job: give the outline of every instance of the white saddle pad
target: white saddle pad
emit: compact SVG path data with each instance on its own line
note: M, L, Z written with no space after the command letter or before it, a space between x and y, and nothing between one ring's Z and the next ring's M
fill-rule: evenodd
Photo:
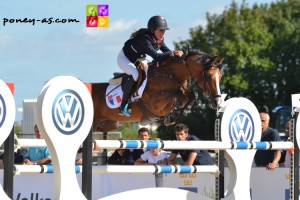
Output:
M116 84L118 85L109 85L106 90L106 96L105 94L106 103L109 108L117 108L121 105L123 94L122 87L121 89L121 84ZM146 78L141 85L137 93L135 92L131 97L131 101L133 102L142 97L142 94L145 88L147 82L147 78Z
M123 92L121 88L121 84L117 84L119 85L110 85L107 87L106 94L106 103L109 108L118 108L120 105L122 101Z

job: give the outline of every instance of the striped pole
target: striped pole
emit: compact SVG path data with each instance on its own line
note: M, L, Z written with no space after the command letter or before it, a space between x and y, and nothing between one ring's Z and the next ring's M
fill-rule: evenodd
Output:
M231 142L209 141L164 141L148 140L144 141L134 140L96 140L98 146L104 149L107 148L135 149L150 149L159 148L167 150L173 150L171 149L182 150L189 150L193 149L200 150L220 150L241 149L248 149L267 150L271 150L288 149L293 148L293 142Z
M195 165L191 166L187 165L166 165L168 166L162 165L163 166L157 165L104 165L102 166L93 166L92 172L97 174L102 173L155 173L153 174L162 173L208 173L219 174L219 168L214 165ZM14 165L14 174L19 175L22 173L53 173L53 165ZM82 166L76 164L75 169L75 173L82 173Z
M93 173L155 173L153 174L162 173L218 173L219 171L218 167L214 165L195 165L191 166L187 165L167 165L169 166L159 165L129 165L108 165L104 166L94 166L93 169Z
M14 165L14 175L20 175L22 173L52 173L54 172L53 167L52 165ZM81 173L82 171L82 166L76 165L75 168L75 172L77 173Z
M103 149L112 148L119 149L117 148L126 149L150 149L159 148L167 150L173 150L171 149L182 150L189 150L193 149L198 150L219 150L242 149L270 150L292 149L294 146L292 142L233 142L211 141L168 141L146 140L96 140L97 145ZM18 146L27 147L37 147L46 146L45 140L41 139L18 139Z

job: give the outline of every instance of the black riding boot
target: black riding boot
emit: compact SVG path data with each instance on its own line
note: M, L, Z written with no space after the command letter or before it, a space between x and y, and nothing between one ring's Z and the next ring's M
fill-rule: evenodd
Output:
M128 101L131 95L131 92L135 82L132 76L129 76L128 79L125 84L123 90L123 96L121 106L119 108L119 115L124 115L129 117L131 113L131 109L129 108Z

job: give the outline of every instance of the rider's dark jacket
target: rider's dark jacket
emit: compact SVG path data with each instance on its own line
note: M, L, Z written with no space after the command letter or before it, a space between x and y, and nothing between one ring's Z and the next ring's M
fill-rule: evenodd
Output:
M133 63L135 63L138 58L145 58L146 54L152 57L154 61L160 61L173 56L173 54L171 50L166 46L163 40L158 43L158 42L155 38L152 33L148 32L145 33L137 36L126 41L123 48L123 51L127 58ZM164 53L159 53L156 51L160 50Z

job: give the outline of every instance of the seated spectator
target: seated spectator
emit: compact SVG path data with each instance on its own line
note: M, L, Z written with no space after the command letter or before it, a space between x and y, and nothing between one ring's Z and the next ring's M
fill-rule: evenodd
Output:
M133 159L132 158L132 151L128 149L116 149L113 154L109 157L108 162L108 164L115 165L133 165L134 163Z
M156 165L167 165L168 157L167 153L163 150L158 148L154 149L151 149L143 153L140 158L137 159L134 164L137 165L147 165L151 164ZM163 187L163 174L155 174L156 187ZM158 138L154 139L157 140L161 140Z
M172 150L168 161L169 164L175 164L175 159L179 153L181 157L184 162L183 165L214 165L214 163L208 151L206 150ZM178 124L174 126L174 131L176 135L177 140L184 141L199 141L199 140L196 136L192 135L189 134L189 129L187 125L183 124Z
M281 151L279 150L257 150L254 159L255 163L257 167L264 167L268 170L272 170L279 166L278 165L281 155ZM260 115L262 127L262 132L261 141L280 141L280 137L278 131L270 127L269 126L269 122L270 118L268 114L261 111Z
M112 155L109 158L107 162L112 165L133 165L134 163L133 159L133 155L132 150L128 149L116 149ZM120 140L123 140L121 137Z
M16 134L14 136L14 162L16 164L22 164L27 152L27 149L22 147L20 148L19 149L17 145L18 141L17 143L18 138Z
M167 165L168 157L167 152L159 148L155 148L157 149L151 149L145 152L136 160L134 164L137 165L144 165L153 164L157 165L158 164L163 165ZM154 139L157 140L161 140L158 138Z
M51 158L49 150L47 147L30 147L27 152L23 161L23 164L26 165L41 165L50 164L51 162ZM37 125L35 125L34 128L34 132L36 136L37 139L42 139L42 136L39 130Z
M14 134L14 164L21 164L23 163L23 159L24 159L27 152L27 149L25 148L20 147L22 148L20 148L17 146L18 142L17 143L18 138L16 134ZM0 156L0 159L3 160L4 154L3 152Z
M138 140L149 140L150 138L150 132L148 128L144 127L143 127L138 130ZM135 161L140 158L141 155L149 149L134 149L133 152L133 160Z
M82 165L82 146L81 144L77 152L75 160L75 165Z
M75 165L82 165L82 153L83 149L81 144L77 152L75 160ZM92 138L93 146L92 144L93 151L97 151L101 149L100 148L99 145L98 147L95 140L93 139Z

